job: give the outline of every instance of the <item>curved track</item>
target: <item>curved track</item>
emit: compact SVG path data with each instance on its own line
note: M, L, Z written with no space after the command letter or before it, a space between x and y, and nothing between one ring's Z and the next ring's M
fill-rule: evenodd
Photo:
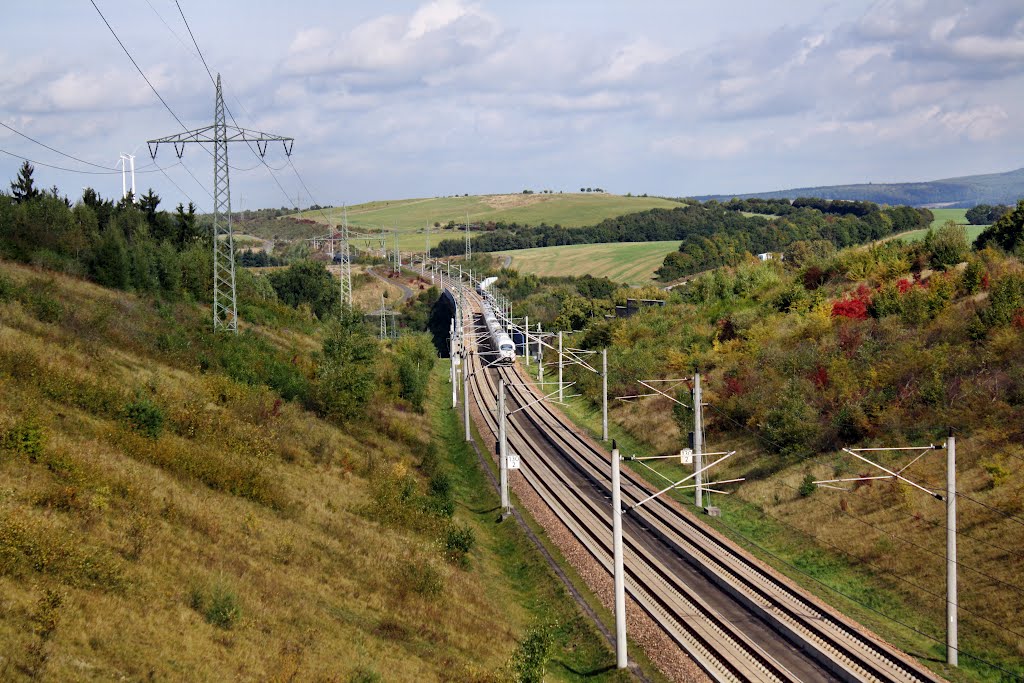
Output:
M683 512L675 502L659 497L624 515L623 526L627 594L716 681L938 681L942 680L910 657L886 645L859 626L794 587ZM578 433L546 403L534 403L539 397L515 368L485 368L486 351L472 354L469 366L475 402L491 435L498 434L495 412L498 378L504 378L509 413L533 402L510 417L507 424L509 450L522 456L521 475L604 569L611 573L610 462L608 450ZM648 483L623 467L622 497L625 508L654 492ZM476 296L466 287L466 293L473 302ZM467 344L473 349L474 333Z

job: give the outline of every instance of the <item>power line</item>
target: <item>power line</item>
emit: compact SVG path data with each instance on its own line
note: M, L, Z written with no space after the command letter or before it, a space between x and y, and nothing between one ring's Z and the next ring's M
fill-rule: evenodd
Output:
M945 594L937 593L906 578L891 570L886 569L871 562L858 557L849 551L828 540L824 539L781 518L769 514L762 509L754 507L762 516L762 517L782 524L791 529L808 537L814 541L827 545L842 553L856 562L864 564L876 571L890 576L944 602L946 598ZM967 608L961 603L959 607L963 612L1020 638L1024 640L1024 634L1012 630L998 623L987 617Z
M150 0L146 0L147 4L153 11L163 24L182 46L187 51L193 56L196 56L194 52L187 45L178 33L173 30L173 29L154 6Z
M902 537L875 525L861 517L839 508L843 514L869 527L898 541L916 548L936 557L945 559L945 555L908 539ZM954 560L955 564L999 584L1024 595L1024 589L990 575L960 560ZM799 489L783 481L779 481L778 483L799 493ZM832 507L820 499L810 498L819 504L825 506L831 511Z
M941 645L945 645L944 641L915 627L885 613L828 584L824 581L754 541L738 530L719 518L718 523L731 531L750 545L754 547L795 571L805 576L830 591L890 621ZM1000 666L968 652L958 647L957 652L1020 680L1024 679L1012 672Z
M179 162L186 171L192 178L206 193L213 201L213 196L203 183L196 177L193 173L183 162L179 160Z
M216 85L216 81L201 48L199 46L194 34L179 2L175 0L179 13L196 49L199 58L212 82ZM274 173L274 169L268 164L265 159L252 148L251 144L247 140L246 145L263 166L267 168L275 182L285 197L287 201L291 201L289 195ZM239 126L232 112L229 107L225 106L226 112L237 129ZM252 170L257 167L249 169L234 169L237 170Z
M1 121L0 125L18 135L34 143L58 154L84 164L109 171L111 171L110 167L100 165L63 152L32 137L24 133ZM117 169L111 172L118 173Z
M155 88L114 30L111 25L97 5L95 0L90 1L116 40L144 80L166 109L179 124L183 128L187 130L187 128L181 120Z
M30 158L8 151L4 149L0 149L0 153L3 153L13 157L21 159L34 165L77 174L90 175L113 175L120 174L121 170L97 171L93 171L68 168L34 160ZM153 169L147 170L152 163L135 172L137 173L152 173L157 171Z
M320 206L319 202L315 201L305 182L292 162L290 158L289 158L288 162L296 176L299 180L302 186L306 191L312 202L318 206ZM330 219L321 207L319 211L329 225L330 223Z
M748 432L755 438L766 444L772 445L781 450L781 445L755 431L745 424L741 423L713 405L707 405L722 417L738 427ZM987 505L960 492L956 492L957 497L964 498L1012 519L1024 525L1024 521L1002 511ZM976 538L962 531L957 531L958 534L975 542L991 546L1005 552L1020 556L1020 553L996 545ZM939 527L941 523L928 521L935 527ZM932 484L928 484L933 488L939 489L943 487ZM904 515L910 519L918 519L911 515ZM946 528L943 523L941 528Z
M165 170L157 164L154 159L154 165L157 165L157 167L163 174L166 179L173 185L188 199L190 204L194 205L195 203L187 192L186 192L167 174ZM172 168L176 165L183 165L180 159L177 163L167 168Z
M199 47L195 37L179 3L178 0L174 1L179 10L179 12L198 53L198 55L204 66L211 80L211 82L215 84L215 79L206 61L201 49Z

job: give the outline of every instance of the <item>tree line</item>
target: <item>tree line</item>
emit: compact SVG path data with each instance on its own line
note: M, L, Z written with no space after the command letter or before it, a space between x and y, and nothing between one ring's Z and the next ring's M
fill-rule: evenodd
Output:
M658 272L659 279L667 281L717 266L737 263L743 254L778 251L795 241L827 240L839 248L876 239L895 233L927 227L934 218L929 210L903 206L883 209L869 202L834 201L807 198L791 203L787 200L737 200L724 204L712 201L705 203L692 202L671 209L657 208L608 219L596 225L572 229L544 224L516 229L501 229L473 238L473 251L486 252L579 244L681 240L679 251L668 256ZM463 240L444 240L430 251L433 256L443 257L461 254L465 249ZM746 216L744 212L771 215L760 215Z

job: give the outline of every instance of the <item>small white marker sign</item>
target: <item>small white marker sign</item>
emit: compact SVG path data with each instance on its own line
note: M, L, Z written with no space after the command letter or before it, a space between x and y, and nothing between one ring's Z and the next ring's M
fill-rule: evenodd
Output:
M516 470L520 469L520 456L513 454L509 454L506 456L507 468L509 470Z
M685 448L680 450L680 460L681 464L689 465L693 463L693 450L689 448Z

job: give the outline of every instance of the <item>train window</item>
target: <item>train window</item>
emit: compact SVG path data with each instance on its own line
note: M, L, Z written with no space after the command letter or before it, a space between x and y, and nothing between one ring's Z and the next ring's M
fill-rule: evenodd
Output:
M514 348L512 344L504 344L500 346L500 350L503 351L512 351Z

